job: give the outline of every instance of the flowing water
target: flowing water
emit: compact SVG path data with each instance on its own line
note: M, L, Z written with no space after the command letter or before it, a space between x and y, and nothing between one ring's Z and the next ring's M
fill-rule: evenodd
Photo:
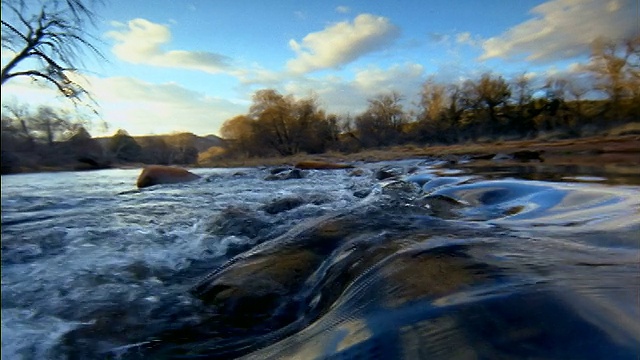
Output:
M203 178L194 182L151 187L139 191L132 189L140 169L2 176L2 359L86 359L281 358L322 359L553 358L558 359L639 358L640 346L640 178L600 170L535 166L452 169L437 161L409 160L396 162L360 164L357 170L305 170L301 179L267 181L275 177L268 168L220 169L194 169Z

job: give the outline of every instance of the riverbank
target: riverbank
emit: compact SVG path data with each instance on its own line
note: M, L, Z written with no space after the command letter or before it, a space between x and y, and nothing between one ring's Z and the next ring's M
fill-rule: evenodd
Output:
M455 160L467 157L483 159L491 159L492 155L509 154L523 150L535 152L540 152L545 162L556 164L571 163L594 164L594 161L610 163L640 164L640 135L626 135L622 136L602 136L550 141L536 139L532 140L501 141L497 142L478 142L450 145L428 146L405 145L379 149L373 149L347 154L334 152L312 155L301 154L288 157L233 159L221 159L204 165L203 167L243 167L293 165L301 161L311 160L348 163L386 161L414 158L439 158L445 160Z
M569 165L609 165L622 164L626 167L637 165L640 174L640 135L611 135L559 140L546 140L542 139L501 141L471 142L462 144L430 146L406 145L375 149L370 149L354 153L331 152L312 155L302 154L286 157L252 158L222 158L206 163L183 167L192 168L225 167L292 166L301 161L322 161L338 163L346 163L388 161L414 158L439 159L455 162L465 158L473 158L478 164L520 151L527 151L540 153L546 164ZM21 173L89 170L70 166L23 168ZM112 168L128 169L145 167L142 163L113 164Z

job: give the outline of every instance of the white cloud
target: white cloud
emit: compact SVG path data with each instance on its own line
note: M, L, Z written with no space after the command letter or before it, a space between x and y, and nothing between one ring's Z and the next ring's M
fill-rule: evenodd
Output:
M171 34L168 27L139 18L129 21L127 25L114 23L121 30L108 32L107 36L115 40L116 44L112 48L113 53L121 60L136 64L196 70L214 74L228 70L230 66L230 59L226 56L211 52L177 50L165 51L161 48L171 40Z
M382 92L395 90L408 97L406 90L411 89L410 91L417 91L423 81L423 75L424 69L422 65L413 63L407 63L409 64L395 65L387 69L383 69L375 67L359 71L356 75L354 83L359 89L370 96L374 96Z
M257 65L249 68L235 70L230 73L239 80L241 85L247 86L256 85L260 85L268 87L273 87L282 82L286 74L266 69Z
M461 32L463 33L458 33L456 36L456 43L465 45L476 46L483 42L479 36L474 36L469 32Z
M315 78L304 76L293 78L289 81L284 81L276 88L281 92L299 97L316 95L322 107L329 113L356 115L365 110L368 105L368 100L380 94L395 91L401 94L408 105L416 99L417 94L424 79L424 70L421 65L413 63L392 65L388 68L369 67L356 71L352 80L346 79L335 75L331 75Z
M471 40L471 34L468 32L462 32L464 33L459 33L456 37L456 42L461 43L466 43Z
M632 0L551 0L533 8L530 12L534 15L533 19L528 20L510 29L501 35L486 40L483 44L484 53L480 57L481 61L492 58L516 58L523 57L531 61L546 61L562 59L588 53L591 42L599 37L618 39L633 36L637 31L637 16L636 1Z
M202 135L216 133L224 121L236 115L247 111L247 104L236 103L190 90L174 83L155 84L127 77L114 77L110 78L93 78L88 88L101 105L101 117L109 124L113 131L118 128L123 128L133 135L140 135L152 132L156 134L164 134L176 131L187 131Z
M338 68L366 54L377 50L389 44L399 36L399 29L390 22L387 18L379 17L369 14L361 14L356 17L353 22L341 22L330 26L321 31L306 35L300 43L292 39L289 43L291 49L296 52L297 57L287 62L288 69L296 73L304 73L327 68Z
M336 12L345 14L350 12L350 8L347 6L337 6L335 10L336 10Z
M91 122L99 126L104 120L109 126L108 132L98 126L92 126L89 130L93 136L111 135L119 128L127 130L131 135L166 134L178 131L192 132L201 135L216 134L224 121L234 116L248 111L249 101L230 101L187 89L174 83L155 84L128 77L92 78L87 77L82 84L91 94L98 104L99 120L95 119ZM25 78L3 85L3 103L14 101L35 106L43 104L63 108L73 109L71 102L60 98L54 88L35 86Z

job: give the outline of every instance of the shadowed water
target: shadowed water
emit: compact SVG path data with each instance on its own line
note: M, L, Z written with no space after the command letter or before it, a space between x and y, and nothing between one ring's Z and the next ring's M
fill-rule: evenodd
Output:
M510 167L449 169L436 162L412 160L360 165L362 170L305 171L303 179L268 181L269 169L197 169L204 179L192 183L167 185L132 192L138 170L110 170L88 173L31 174L2 177L2 358L84 359L89 358L301 358L305 359L474 358L636 358L640 350L639 299L640 283L640 191L637 178L616 172L543 168L538 172ZM382 167L397 176L380 181L375 174Z

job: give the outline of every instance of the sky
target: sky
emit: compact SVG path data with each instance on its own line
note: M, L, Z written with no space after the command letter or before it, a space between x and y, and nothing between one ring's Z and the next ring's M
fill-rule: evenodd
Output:
M330 113L355 115L367 108L367 99L391 91L400 92L408 109L418 101L421 86L429 77L446 84L476 78L482 73L492 72L508 79L524 74L538 78L575 71L588 60L590 43L597 38L624 39L640 34L639 0L486 0L310 1L276 0L255 1L243 0L106 0L96 8L98 19L95 27L86 30L106 59L97 59L87 55L82 62L83 82L96 101L98 114L89 130L93 136L110 135L123 128L133 135L165 134L186 131L200 135L217 134L225 120L248 112L253 94L258 90L268 88L299 97L316 96L321 107ZM2 85L2 102L70 106L51 91L17 77ZM12 55L3 49L2 62L3 68Z

